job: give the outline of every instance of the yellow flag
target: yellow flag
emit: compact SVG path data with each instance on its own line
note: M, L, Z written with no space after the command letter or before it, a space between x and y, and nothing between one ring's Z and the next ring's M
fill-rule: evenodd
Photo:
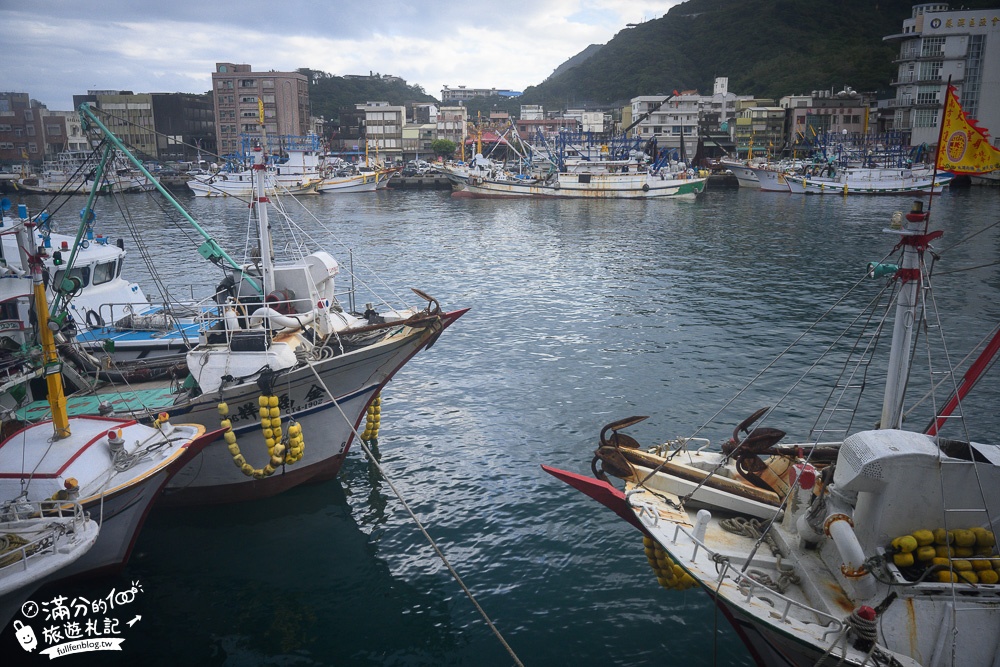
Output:
M262 98L258 97L258 101L259 124L264 126L264 104Z
M942 121L941 140L937 150L936 163L937 169L958 174L980 174L1000 169L1000 151L989 143L987 129L976 126L976 121L965 115L960 106L955 87L948 85Z

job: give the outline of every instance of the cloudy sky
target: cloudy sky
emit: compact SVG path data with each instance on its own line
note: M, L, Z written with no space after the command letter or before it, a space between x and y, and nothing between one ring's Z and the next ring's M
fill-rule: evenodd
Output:
M71 110L72 96L93 89L116 89L137 92L207 92L215 62L248 63L256 70L292 71L303 66L336 75L377 73L399 75L438 99L443 85L520 90L539 83L563 62L593 43L606 43L628 24L659 18L681 0L505 0L501 2L460 2L325 0L271 0L102 0L101 4L55 0L0 0L0 25L5 33L0 90L27 93L53 110Z

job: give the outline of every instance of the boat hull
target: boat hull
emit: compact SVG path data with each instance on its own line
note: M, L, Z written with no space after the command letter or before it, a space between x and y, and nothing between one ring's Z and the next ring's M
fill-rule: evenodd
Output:
M466 311L442 314L442 328L405 329L375 344L315 364L315 374L308 365L281 376L273 389L279 400L283 423L299 422L305 442L302 459L295 464L283 466L269 476L258 479L246 476L235 463L226 443L221 437L210 444L201 455L175 475L167 485L161 504L168 506L229 503L269 497L306 482L322 481L336 476L357 432L361 432L367 407L396 372L415 354L435 340L437 335ZM258 401L261 391L255 381L224 389L221 401L226 402L232 427L247 462L256 467L266 465L268 456L258 417ZM219 398L217 394L168 409L180 419L218 429L221 418L218 410ZM327 390L337 399L331 400Z
M635 199L669 197L695 197L705 189L707 179L702 178L680 179L662 179L658 176L639 174L562 174L551 182L512 179L508 180L492 180L472 177L462 184L457 184L456 194L480 198L525 197L620 199Z
M940 176L932 183L931 176L921 177L875 178L849 178L845 179L833 178L814 178L786 175L785 179L790 191L796 194L826 194L843 195L856 194L879 195L914 195L940 193L950 180L950 176Z

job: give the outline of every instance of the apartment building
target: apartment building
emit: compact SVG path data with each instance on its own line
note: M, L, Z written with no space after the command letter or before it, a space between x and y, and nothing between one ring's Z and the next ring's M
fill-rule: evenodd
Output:
M467 137L467 125L468 115L466 107L462 106L443 106L438 109L436 126L437 138L448 140L454 142L457 146L461 146Z
M42 118L47 109L43 105L30 99L28 93L12 92L0 92L0 164L11 165L26 163L41 164L45 157L45 151Z
M305 75L294 72L253 72L250 64L217 63L212 76L212 87L215 113L214 117L217 148L219 155L238 154L242 149L241 135L256 136L260 134L259 105L263 107L263 127L271 137L286 135L303 136L308 135L310 112L308 79Z
M963 110L993 132L993 145L1000 147L1000 9L951 10L948 3L932 2L913 6L911 16L903 21L901 32L883 38L885 42L898 43L897 74L891 82L897 92L893 101L893 128L909 134L909 145L937 145L942 110L948 80L956 87Z
M494 96L507 97L519 97L521 92L504 89L490 88L471 88L461 85L456 88L451 88L446 85L442 87L441 96L441 100L443 104L466 101L476 98L486 98Z
M398 161L403 159L403 129L406 124L405 106L394 106L385 101L371 101L357 106L358 110L363 111L365 115L364 128L364 137L368 155L372 157L376 154L385 162Z

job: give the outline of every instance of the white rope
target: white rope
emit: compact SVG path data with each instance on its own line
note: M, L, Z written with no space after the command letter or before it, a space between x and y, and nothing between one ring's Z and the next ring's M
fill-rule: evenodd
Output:
M518 667L525 667L512 648L505 639L460 576L422 524L396 487L388 477L376 458L369 449L352 423L348 418L332 393L328 388L312 363L308 363L309 367L326 393L351 429L370 462L384 478L396 497L413 520L430 545L482 617L497 638L507 651Z

